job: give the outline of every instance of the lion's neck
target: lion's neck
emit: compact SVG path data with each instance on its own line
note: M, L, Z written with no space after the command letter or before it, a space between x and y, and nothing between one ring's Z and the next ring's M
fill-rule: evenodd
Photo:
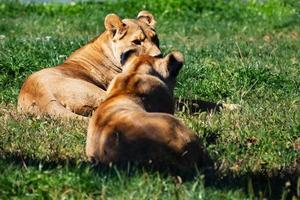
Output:
M108 86L109 83L115 75L121 72L121 65L118 59L115 58L112 49L108 36L105 31L104 33L84 46L72 53L69 58L64 63L74 64L82 70L86 72L90 77L96 81L101 83L105 86Z

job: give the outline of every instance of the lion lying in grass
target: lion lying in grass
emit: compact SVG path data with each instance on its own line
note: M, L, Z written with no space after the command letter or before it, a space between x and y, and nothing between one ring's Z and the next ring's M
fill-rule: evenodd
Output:
M174 111L173 90L176 81L176 77L183 64L183 56L178 52L174 52L163 58L155 58L147 55L137 56L132 54L127 56L128 58L122 72L113 79L107 90L107 97L99 106L91 118L88 128L86 147L86 152L88 159L107 164L112 163L123 163L129 161L137 161L142 163L151 161L154 166L170 166L181 170L190 169L196 164L205 159L207 155L197 135L195 134L181 122L172 115Z
M18 100L18 110L26 113L30 113L38 115L46 115L73 118L91 115L92 111L97 108L98 104L102 101L108 85L115 75L122 71L122 60L126 52L134 50L143 54L147 54L153 56L158 56L162 53L159 48L159 42L154 28L155 22L154 18L150 12L142 11L138 14L137 19L125 19L121 20L117 15L113 14L107 15L104 22L106 31L73 53L64 63L52 68L46 68L31 75L24 83L21 89Z

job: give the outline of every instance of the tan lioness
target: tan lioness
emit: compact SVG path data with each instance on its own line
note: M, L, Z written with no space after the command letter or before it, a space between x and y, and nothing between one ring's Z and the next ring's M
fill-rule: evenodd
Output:
M117 15L113 14L107 15L104 22L106 31L70 55L68 59L62 64L55 67L44 69L33 74L25 81L20 91L18 102L18 109L23 112L44 115L67 117L89 116L92 112L104 98L105 91L108 85L115 75L122 71L122 61L126 56L126 52L136 50L142 54L147 54L153 56L158 56L162 53L159 48L158 39L154 28L155 20L152 14L146 11L142 11L138 14L137 19L125 19L121 20Z
M156 58L146 55L129 57L123 69L124 71L114 78L108 88L107 93L107 97L99 106L91 118L88 128L86 147L86 153L89 159L106 164L111 163L123 163L128 161L147 162L151 162L156 166L170 166L182 170L190 169L204 159L207 155L198 137L188 128L171 114L174 112L173 91L177 75L183 64L183 56L178 52L170 54L164 58Z

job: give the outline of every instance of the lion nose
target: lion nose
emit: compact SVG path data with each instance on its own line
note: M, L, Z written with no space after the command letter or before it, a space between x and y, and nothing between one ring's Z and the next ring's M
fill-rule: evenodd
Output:
M153 46L150 51L149 54L151 56L155 57L159 57L159 59L162 55L161 51L157 46Z
M154 56L154 57L158 58L162 58L163 57L162 53L160 53Z

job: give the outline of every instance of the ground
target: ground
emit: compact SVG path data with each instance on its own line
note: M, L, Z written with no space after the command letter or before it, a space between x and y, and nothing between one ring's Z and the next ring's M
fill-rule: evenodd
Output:
M247 199L276 198L281 199L300 198L300 40L300 4L298 0L240 1L204 0L199 2L195 0L185 1L170 0L164 1L146 1L130 0L101 3L41 4L22 4L12 1L0 1L0 124L0 199L44 198L49 199L63 198L72 199L219 199ZM167 173L159 172L131 165L121 169L115 166L106 168L93 166L87 162L84 151L87 122L57 120L20 115L16 110L16 100L23 81L34 71L59 64L72 52L103 31L103 20L107 14L113 12L123 17L134 18L142 8L151 11L157 19L157 28L163 53L178 50L184 54L186 62L180 74L175 92L177 97L217 102L221 101L241 105L242 109L234 111L204 112L193 114L187 109L178 111L176 115L180 118L202 138L216 165L216 171L213 175L204 173L200 168L198 174L188 180L182 180Z

